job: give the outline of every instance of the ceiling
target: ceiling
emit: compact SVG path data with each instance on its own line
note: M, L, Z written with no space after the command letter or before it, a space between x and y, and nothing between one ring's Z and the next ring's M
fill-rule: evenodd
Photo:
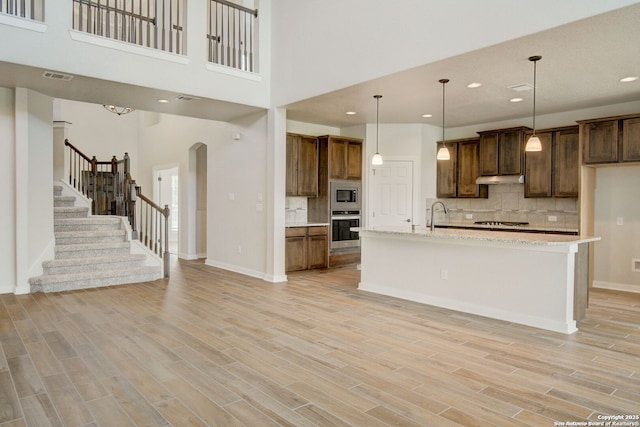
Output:
M40 68L24 66L0 61L0 87L21 87L28 88L52 97L99 104L109 103L119 106L133 106L138 110L158 112L227 122L240 117L259 111L265 111L261 108L206 98L194 98L186 94L174 93L168 91L75 75L68 82L58 79L42 78L43 72L48 70ZM158 103L157 99L167 99L172 101L165 104Z
M631 6L542 32L363 83L287 105L287 119L336 127L345 127L375 122L376 107L373 95L380 94L380 123L422 123L440 126L442 122L442 85L437 81L443 77L451 80L446 86L446 127L456 127L523 118L523 125L530 125L533 91L515 92L509 86L526 83L533 84L533 65L527 58L532 55L542 55L537 67L537 84L536 99L538 115L640 100L640 80L630 83L620 83L619 78L640 75L640 2ZM0 87L27 87L53 97L101 104L130 105L142 110L224 121L230 121L261 110L261 108L206 98L160 104L156 100L162 98L173 99L183 94L79 76L65 82L42 78L43 69L21 66L0 61ZM468 90L466 84L479 81L483 86ZM524 98L519 104L509 102L515 95ZM356 111L357 115L347 116L345 111ZM420 117L426 113L433 114L431 118Z
M527 57L540 54L542 58L537 64L536 112L540 115L640 100L640 79L630 83L620 83L619 78L640 75L640 2L628 7L469 53L362 83L288 105L287 119L338 127L375 123L376 111L375 94L384 95L380 102L380 123L422 123L442 126L442 87L438 80L445 77L451 81L445 86L446 127L456 127L523 118L523 125L531 125L533 91L517 92L508 87L527 83L533 87L533 64ZM483 83L481 87L469 90L466 85L473 82ZM523 102L513 103L508 100L515 97L523 97ZM346 115L345 111L356 111L357 115ZM422 114L433 114L432 118L423 118Z

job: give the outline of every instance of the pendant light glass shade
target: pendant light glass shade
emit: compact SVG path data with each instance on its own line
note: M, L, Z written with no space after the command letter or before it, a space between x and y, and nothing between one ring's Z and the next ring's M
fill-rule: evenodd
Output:
M540 139L536 135L535 131L536 127L535 125L536 113L536 99L537 81L536 83L537 75L537 70L536 66L537 62L543 57L540 56L532 56L527 59L534 63L534 82L533 105L533 132L531 136L527 141L525 147L525 151L529 152L533 152L542 151L542 147Z
M379 152L378 154L377 151L372 158L372 165L377 166L383 165L383 159Z
M379 151L378 145L379 141L379 130L378 132L379 124L379 101L382 95L373 95L376 100L376 152L372 158L372 166L378 166L383 165L383 159Z
M525 151L529 152L533 152L542 151L542 147L540 139L535 135L532 135L527 141L525 147Z
M442 146L438 150L436 157L437 160L450 160L450 153L446 145L445 134L445 86L449 81L449 79L440 79L439 82L442 83L442 115Z
M447 147L443 145L438 149L437 156L436 155L437 160L450 160L450 153Z

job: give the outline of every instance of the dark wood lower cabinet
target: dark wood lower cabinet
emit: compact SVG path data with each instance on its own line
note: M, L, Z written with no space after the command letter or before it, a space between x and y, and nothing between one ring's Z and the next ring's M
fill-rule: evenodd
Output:
M285 272L289 272L322 268L327 268L329 264L329 255L328 226L312 226L310 227L292 227L286 228L285 235Z

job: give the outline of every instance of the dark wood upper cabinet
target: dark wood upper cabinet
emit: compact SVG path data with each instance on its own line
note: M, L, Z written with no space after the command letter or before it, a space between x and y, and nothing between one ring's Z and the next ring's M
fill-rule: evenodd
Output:
M475 183L478 176L479 160L479 138L472 139L464 139L452 141L447 141L447 147L450 153L450 160L437 160L437 197L442 198L484 198L488 197L488 189L487 185L479 185ZM438 149L442 146L442 142L438 142Z
M556 197L578 197L579 185L579 169L580 165L579 154L579 131L577 126L554 132L553 151L553 195Z
M479 148L479 171L480 175L489 176L498 175L499 171L498 164L498 132L492 132L490 133L480 133Z
M542 143L542 152L525 152L525 185L524 192L526 198L543 197L577 197L579 184L579 150L578 126L540 130L536 133ZM525 141L531 134L525 133Z
M630 161L640 161L640 117L639 117L622 120L622 138L621 161L625 162Z
M318 193L318 142L316 137L294 134L287 134L286 139L286 196L295 196L316 197Z
M623 162L640 162L640 114L627 115L577 121L580 125L580 143L583 148L583 164L609 164Z
M525 152L525 175L524 194L526 198L539 197L552 197L552 158L553 154L552 150L553 132L536 132L537 135L541 142L542 150L538 152Z
M457 144L453 143L446 144L450 154L450 160L437 160L437 189L436 193L438 198L452 198L457 196ZM441 142L437 144L437 149L443 146Z
M618 120L609 120L583 124L583 139L584 143L583 148L584 158L583 160L585 164L610 163L616 163L618 160Z
M531 129L524 127L513 128L490 131L478 132L480 136L479 147L479 173L484 176L501 175L517 175L522 174L524 136L524 132Z
M499 133L499 175L518 175L522 174L523 151L523 142L524 136L523 129L504 131Z
M457 155L458 159L457 166L457 197L464 198L488 198L488 189L487 185L479 185L475 183L479 175L479 139L469 141L460 141L458 144Z

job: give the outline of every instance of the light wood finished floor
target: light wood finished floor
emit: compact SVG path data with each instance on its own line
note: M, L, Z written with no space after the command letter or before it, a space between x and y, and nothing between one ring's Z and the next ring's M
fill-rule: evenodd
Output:
M588 316L576 334L568 336L357 291L359 272L352 268L309 274L293 274L287 284L273 284L208 267L200 262L174 262L171 280L65 293L0 296L0 426L199 426L210 425L239 426L447 426L452 425L553 426L555 422L598 421L598 415L638 415L640 411L640 296L606 291L593 291Z

